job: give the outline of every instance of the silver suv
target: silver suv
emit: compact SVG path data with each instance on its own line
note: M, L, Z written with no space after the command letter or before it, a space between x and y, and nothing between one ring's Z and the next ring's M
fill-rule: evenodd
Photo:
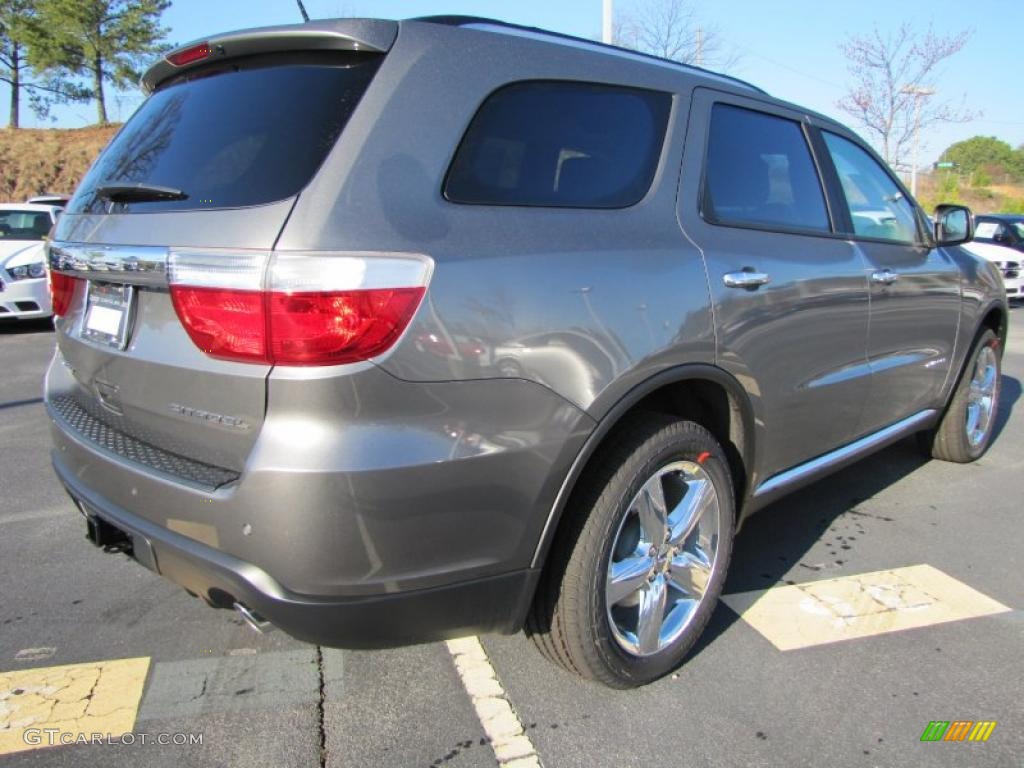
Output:
M378 647L523 628L549 657L576 672L618 688L645 684L678 666L709 619L725 578L735 530L756 509L884 445L919 432L935 457L965 463L983 454L993 434L1008 310L998 272L956 246L973 234L969 210L943 206L934 230L906 190L860 139L844 127L731 78L582 40L480 19L446 17L403 21L341 20L227 33L172 51L143 77L150 96L95 163L59 221L48 252L59 346L45 382L57 473L85 517L92 542L122 552L207 601L312 642L345 647Z

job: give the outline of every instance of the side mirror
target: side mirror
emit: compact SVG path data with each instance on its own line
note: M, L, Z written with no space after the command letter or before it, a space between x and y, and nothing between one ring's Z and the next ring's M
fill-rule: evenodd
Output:
M938 246L954 246L972 240L974 236L974 221L972 212L967 206L943 204L936 207L934 217L935 240Z

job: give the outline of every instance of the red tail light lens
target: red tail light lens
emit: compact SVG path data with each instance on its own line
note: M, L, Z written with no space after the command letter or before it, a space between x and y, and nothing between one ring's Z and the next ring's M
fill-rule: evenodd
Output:
M175 310L191 339L202 351L213 357L252 362L270 363L267 352L265 303L263 292L184 286L171 286L171 296Z
M308 293L273 293L269 295L269 322L271 357L276 362L283 364L337 364L369 359L388 349L405 329L419 305L425 288L407 288Z
M76 288L80 280L51 270L49 281L53 313L57 316L65 316L69 310L75 294Z
M173 305L192 341L206 353L214 357L245 362L299 366L343 364L369 359L388 350L406 329L425 293L431 265L425 257L389 254L273 254L197 252L178 251L171 255L169 275ZM259 289L267 282L271 290Z
M168 54L165 58L174 65L181 67L204 59L210 56L212 49L208 43L204 42L188 48Z

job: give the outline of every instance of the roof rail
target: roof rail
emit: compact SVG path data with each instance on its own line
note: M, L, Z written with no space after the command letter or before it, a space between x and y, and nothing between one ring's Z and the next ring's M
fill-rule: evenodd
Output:
M484 25L501 27L555 40L560 40L576 44L585 44L615 54L623 54L649 60L660 65L670 65L684 71L696 72L716 78L724 79L759 93L767 95L765 90L742 79L716 72L697 66L619 46L550 30L507 22L491 18L462 15L437 15L412 18L407 20L452 26L463 27L477 25Z

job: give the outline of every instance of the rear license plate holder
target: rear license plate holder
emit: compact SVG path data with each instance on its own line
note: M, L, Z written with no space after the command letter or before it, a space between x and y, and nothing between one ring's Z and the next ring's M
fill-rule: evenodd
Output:
M81 334L83 338L98 344L120 350L126 349L132 317L134 293L134 286L95 282L90 282Z

